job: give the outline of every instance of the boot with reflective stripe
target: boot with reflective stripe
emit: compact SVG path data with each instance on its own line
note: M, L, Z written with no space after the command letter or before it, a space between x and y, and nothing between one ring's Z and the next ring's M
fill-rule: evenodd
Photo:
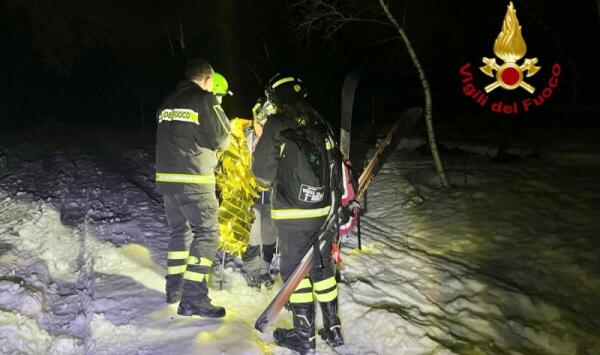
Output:
M179 302L181 300L183 281L183 275L187 268L187 263L188 251L169 251L167 258L167 271L165 292L166 294L166 302L172 304Z
M208 296L208 290L205 281L200 282L188 280L184 280L183 291L182 298L177 311L177 314L185 316L192 316L194 315L211 318L219 318L224 317L226 313L224 308L219 306L215 306L211 304L211 300Z
M208 295L208 291L206 279L211 269L212 261L206 258L201 258L190 256L188 259L187 269L184 274L183 292L177 313L180 315L189 316L195 315L212 318L219 318L225 316L225 308L212 305Z
M335 347L340 346L344 344L344 340L341 331L341 325L340 320L338 316L338 303L337 296L334 300L327 302L319 302L321 308L321 312L323 316L323 326L325 327L318 332L322 339L326 341L330 346Z
M315 321L314 302L298 304L292 303L291 305L293 316L294 329L288 329L276 328L273 334L274 340L277 345L286 347L302 354L312 353L315 349Z

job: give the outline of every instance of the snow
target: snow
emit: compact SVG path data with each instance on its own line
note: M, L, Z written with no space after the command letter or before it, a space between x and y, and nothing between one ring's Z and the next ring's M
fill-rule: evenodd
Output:
M356 234L342 248L344 263L340 288L341 314L346 345L333 351L318 338L317 353L372 354L533 353L556 354L600 354L600 258L600 188L600 156L595 148L573 144L548 145L534 158L528 150L512 150L525 158L512 164L490 163L491 147L448 142L444 143L461 154L446 155L447 170L456 188L441 190L429 156L421 156L413 149L422 142L406 139L388 161L369 189L366 214L361 221L363 250L356 249ZM42 151L30 145L19 145L0 152L0 354L266 354L290 354L287 350L274 345L270 332L262 335L253 329L255 319L274 296L280 283L270 290L249 290L234 263L228 263L223 290L219 290L220 270L215 269L210 296L216 304L226 306L228 314L223 320L176 316L176 306L164 303L164 280L168 227L152 182L153 169L151 149ZM291 315L283 310L272 327L291 327Z

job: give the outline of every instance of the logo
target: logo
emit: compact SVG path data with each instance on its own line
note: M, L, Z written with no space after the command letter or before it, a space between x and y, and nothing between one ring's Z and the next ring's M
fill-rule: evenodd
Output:
M324 193L325 187L315 187L302 184L299 196L299 200L309 203L317 203L322 201L324 197Z
M459 70L462 77L463 93L482 107L486 107L495 112L509 115L529 111L535 107L540 106L552 96L553 92L558 86L561 69L560 64L556 63L551 66L551 74L546 86L536 94L536 88L527 79L536 75L542 68L538 63L538 57L526 58L527 46L522 34L521 29L513 3L510 2L503 22L501 31L494 43L493 50L495 58L482 57L482 61L484 65L478 68L484 75L496 80L490 82L481 90L476 86L474 76L471 72L471 63L464 64ZM489 93L501 91L522 91L526 95L510 102L505 102L501 100L491 101Z

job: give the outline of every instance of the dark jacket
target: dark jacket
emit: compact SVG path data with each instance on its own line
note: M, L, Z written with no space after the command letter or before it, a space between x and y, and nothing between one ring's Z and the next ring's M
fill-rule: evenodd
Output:
M272 219L277 220L291 220L324 217L329 213L331 199L329 185L321 183L313 171L306 156L295 142L289 139L286 133L297 129L299 126L295 119L284 114L276 114L269 117L263 129L263 133L257 144L253 155L252 172L260 186L267 188L272 186L274 192L271 197L272 207Z
M225 150L230 140L230 123L214 95L202 89L196 84L190 81L182 81L161 105L157 111L156 176L158 190L163 193L182 193L189 194L215 191L215 183L214 172L218 162L216 150Z

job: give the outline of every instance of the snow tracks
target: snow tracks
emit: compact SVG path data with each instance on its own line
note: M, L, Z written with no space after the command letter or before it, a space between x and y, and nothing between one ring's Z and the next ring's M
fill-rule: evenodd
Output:
M151 253L157 253L156 259L164 258L166 242L166 229L161 207L156 201L148 198L145 192L130 180L142 178L147 172L137 171L126 178L116 165L126 160L107 162L102 156L77 152L54 152L46 155L31 148L18 147L4 156L3 165L5 174L0 182L0 290L0 326L3 330L0 337L0 352L75 354L111 352L114 347L113 331L122 326L117 332L130 343L132 351L136 349L135 326L128 324L133 319L152 312L163 305L163 270L153 260ZM145 151L136 151L130 154L146 155L145 164L151 161Z
M599 261L591 256L600 251L599 232L596 221L599 217L597 183L600 173L597 169L563 168L546 161L529 161L512 165L497 165L476 156L454 157L447 166L461 167L452 172L452 180L461 186L450 190L435 189L436 179L429 159L410 152L397 152L376 179L369 196L369 210L363 221L363 252L351 251L345 259L346 265L342 274L347 287L342 288L344 331L353 348L383 354L461 353L514 354L595 354L600 352L600 314L597 307L597 296L600 291ZM417 207L402 192L409 183L425 198L425 203Z

